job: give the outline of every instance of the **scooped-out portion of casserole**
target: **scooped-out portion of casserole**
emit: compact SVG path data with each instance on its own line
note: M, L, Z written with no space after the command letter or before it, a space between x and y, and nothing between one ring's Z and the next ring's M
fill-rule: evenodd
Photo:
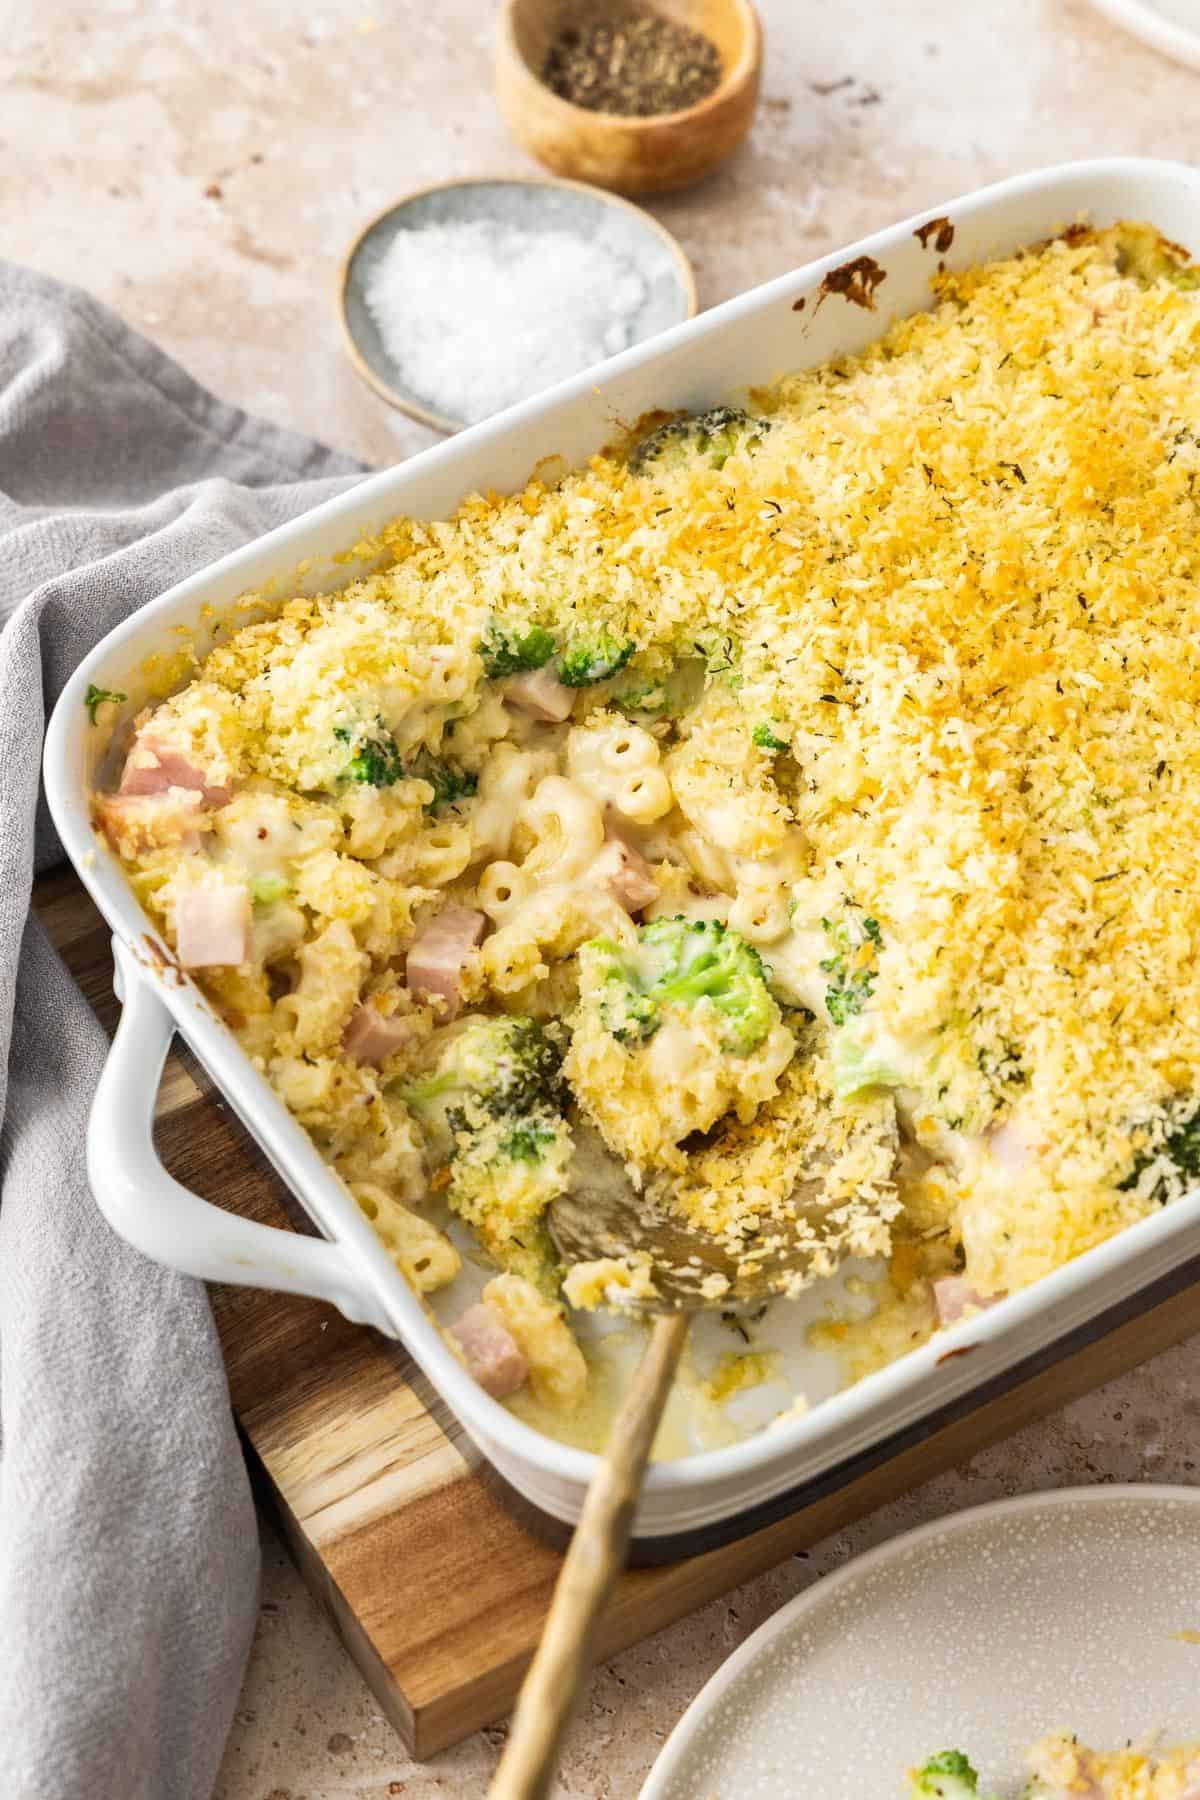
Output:
M1021 1800L1200 1800L1200 1743L1157 1748L1126 1746L1110 1753L1089 1749L1074 1734L1056 1733L1043 1738L1027 1752L1029 1779L1021 1791ZM910 1771L907 1790L908 1800L987 1800L979 1786L979 1775L964 1752L950 1749L932 1756L921 1768Z
M1147 225L1064 236L1012 259L935 278L932 310L894 324L869 350L786 378L740 407L669 418L561 480L470 498L444 523L399 518L354 554L375 571L337 591L235 616L177 693L135 718L121 775L94 799L95 824L170 946L350 1190L419 1294L451 1283L462 1263L446 1220L464 1223L495 1275L449 1336L470 1368L499 1397L527 1384L565 1419L589 1384L544 1212L568 1178L574 1118L585 1117L636 1175L745 1258L816 1178L810 1280L854 1254L890 1259L869 1332L895 1349L1034 1280L1185 1192L1200 1168L1200 329L1193 268ZM645 1271L608 1264L570 1272L566 1296L576 1309L617 1300ZM98 729L119 717L111 696L91 695Z
M1031 1777L1026 1800L1131 1800L1200 1800L1200 1743L1156 1748L1127 1746L1109 1753L1088 1749L1076 1736L1063 1733L1045 1737L1027 1753Z

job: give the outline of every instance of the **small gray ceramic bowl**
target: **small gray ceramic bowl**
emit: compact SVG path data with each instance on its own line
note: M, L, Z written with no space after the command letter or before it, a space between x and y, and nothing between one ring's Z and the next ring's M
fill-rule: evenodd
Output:
M625 200L582 183L545 179L487 179L452 182L418 191L386 209L363 230L344 259L339 282L340 315L348 353L357 372L386 401L433 428L451 434L464 424L439 410L435 396L413 391L385 347L365 299L368 284L398 232L449 223L495 220L526 229L563 230L590 240L603 231L605 244L636 267L646 286L646 297L633 320L628 344L639 343L693 316L696 310L695 282L689 262L675 239L647 213Z

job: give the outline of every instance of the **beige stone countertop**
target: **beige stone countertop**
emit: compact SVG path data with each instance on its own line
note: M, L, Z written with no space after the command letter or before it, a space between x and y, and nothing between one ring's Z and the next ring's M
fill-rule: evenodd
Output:
M423 447L431 434L383 406L358 380L342 355L332 296L339 262L358 226L403 193L441 178L529 171L490 103L492 0L9 0L2 46L0 252L92 289L226 398L383 464ZM763 105L749 145L709 183L652 206L691 254L706 306L883 225L982 184L1043 163L1120 152L1187 158L1194 151L1200 79L1122 36L1080 0L870 0L862 7L817 5L817 0L759 0L768 38ZM861 1548L919 1520L1019 1489L1125 1478L1193 1481L1200 1406L1200 1342L1176 1350L659 1635L598 1671L567 1749L559 1795L630 1800L680 1712L719 1663L778 1605ZM267 1538L260 1632L217 1790L219 1800L377 1800L483 1794L503 1732L484 1732L422 1767L410 1762L272 1537Z

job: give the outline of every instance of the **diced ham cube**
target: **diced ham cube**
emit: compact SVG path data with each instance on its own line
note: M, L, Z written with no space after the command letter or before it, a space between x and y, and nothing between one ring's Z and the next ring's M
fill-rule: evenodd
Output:
M232 791L228 786L214 782L180 747L148 730L136 738L128 754L120 782L120 792L124 795L154 795L164 793L173 788L197 791L206 806L219 807L228 803Z
M403 1014L385 1015L369 1002L358 1004L351 1016L343 1034L343 1046L348 1056L359 1063L376 1064L410 1044L419 1028L413 1016Z
M941 1277L932 1283L935 1307L940 1327L946 1327L960 1320L969 1308L985 1309L995 1304L1003 1295L984 1297L974 1290L963 1276Z
M193 968L240 965L249 959L251 920L250 896L246 886L195 887L181 894L176 906L175 926L177 958L184 968Z
M1022 1175L1029 1171L1035 1160L1029 1145L1012 1124L1004 1124L989 1132L986 1139L991 1155L1009 1174Z
M414 995L440 1001L443 1016L453 1017L462 1001L461 980L463 969L482 937L486 921L483 913L452 904L447 906L422 927L408 952L406 978L409 989Z
M634 846L618 835L610 834L609 839L589 867L588 880L611 895L629 914L637 913L658 897L659 887L648 862Z
M495 1310L484 1302L469 1308L449 1330L462 1351L469 1372L493 1398L502 1399L517 1391L528 1377L528 1364L508 1329Z
M540 721L562 723L571 714L576 692L559 681L548 665L539 669L520 674L509 680L504 691L504 699L511 705Z

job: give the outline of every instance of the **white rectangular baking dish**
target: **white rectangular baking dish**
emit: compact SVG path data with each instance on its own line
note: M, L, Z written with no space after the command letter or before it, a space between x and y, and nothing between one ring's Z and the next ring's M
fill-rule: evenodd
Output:
M45 760L47 798L65 849L113 930L123 1018L96 1096L87 1148L92 1189L109 1222L147 1255L195 1276L317 1296L403 1342L508 1487L546 1520L568 1523L576 1518L595 1459L538 1434L485 1395L452 1357L352 1200L191 982L180 974L89 822L88 796L104 733L89 727L83 696L89 683L124 690L137 702L142 659L177 644L180 627L198 636L244 592L270 585L284 598L305 564L304 587L343 586L355 570L330 560L397 513L444 517L473 489L518 487L544 457L576 463L614 436L614 427L655 408L699 408L871 340L890 318L929 304L928 276L940 258L958 267L1035 242L1078 218L1103 225L1122 217L1148 218L1172 238L1200 249L1200 171L1161 161L1116 159L1069 165L1018 177L938 208L774 281L383 474L190 577L111 633L73 674L49 724ZM652 1467L636 1521L637 1549L644 1560L680 1554L738 1534L790 1509L966 1403L975 1391L1002 1383L1069 1334L1092 1335L1151 1284L1175 1284L1186 1260L1200 1256L1200 1193L1196 1193L867 1379L745 1443ZM158 1076L174 1031L180 1032L304 1206L322 1238L283 1233L221 1211L174 1183L158 1162L150 1133ZM883 271L874 312L852 303L823 278L865 257ZM786 1351L787 1372L798 1388L829 1394L830 1368L794 1331ZM919 230L935 217L953 226L949 233Z

